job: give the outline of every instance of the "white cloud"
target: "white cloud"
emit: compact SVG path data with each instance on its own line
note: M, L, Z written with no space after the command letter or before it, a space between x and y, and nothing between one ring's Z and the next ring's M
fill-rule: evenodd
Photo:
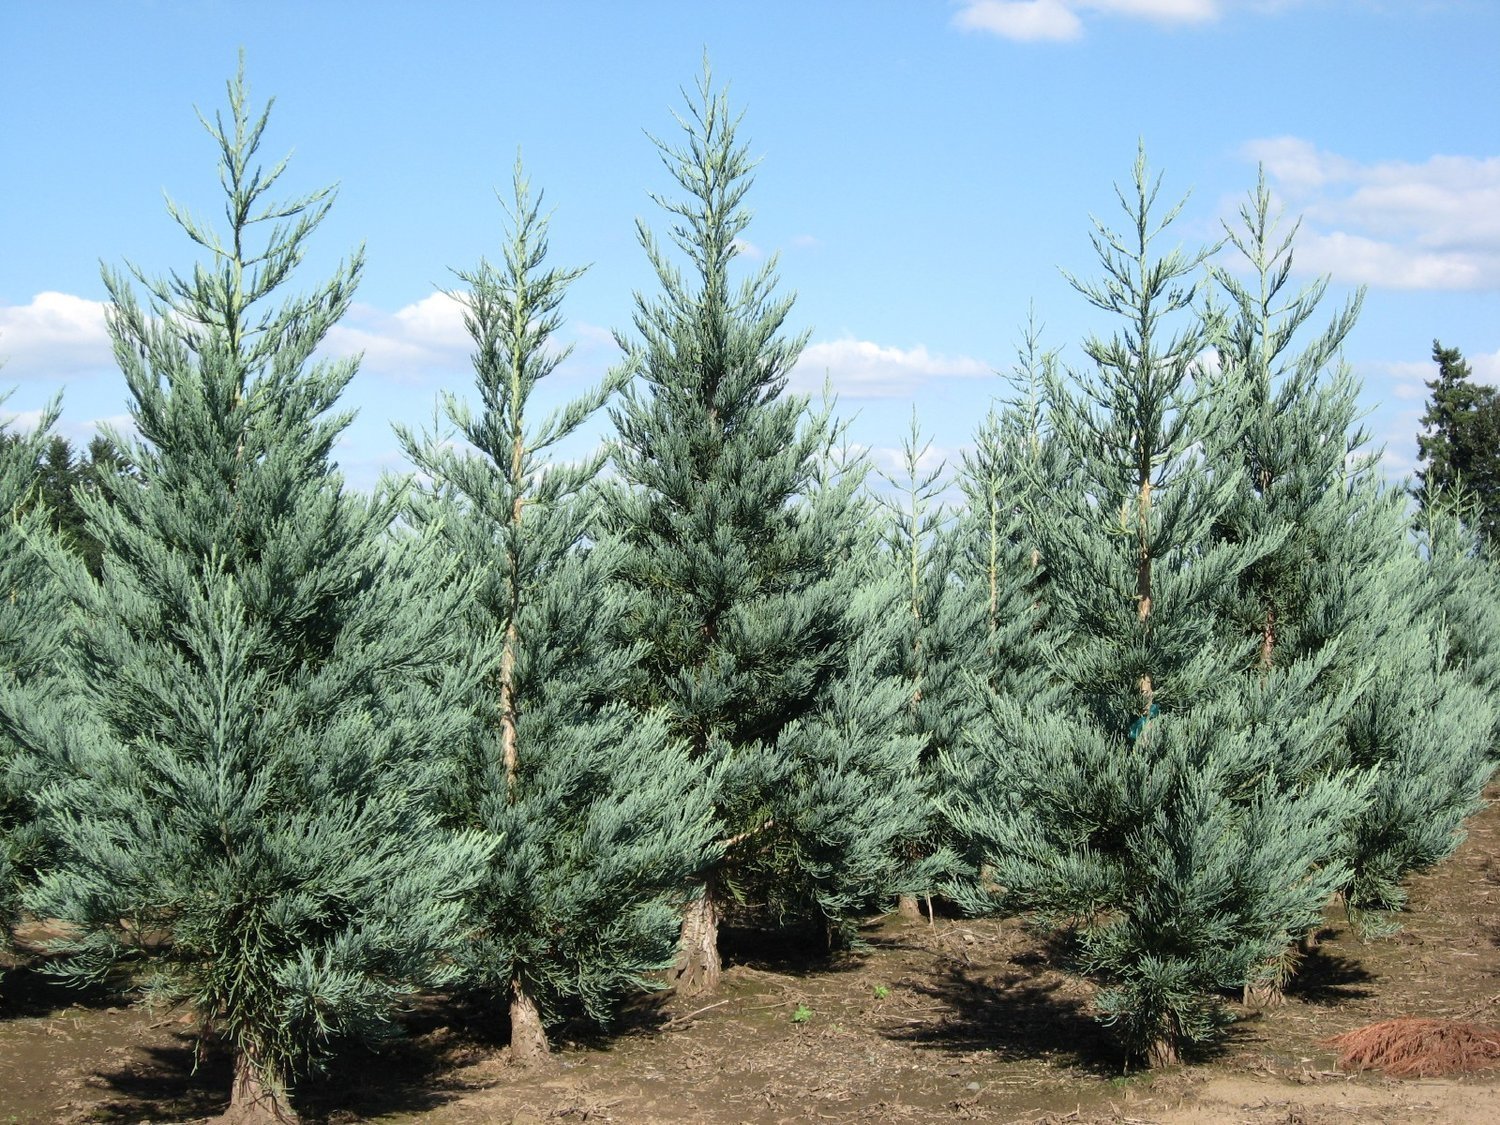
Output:
M459 373L470 374L473 343L464 324L464 304L445 292L436 292L392 313L364 304L354 304L341 323L329 331L322 352L335 358L362 354L361 373L380 375L399 383L421 385ZM580 354L616 349L610 330L580 321L563 325L558 342L561 347L573 342Z
M962 450L930 444L918 456L916 469L920 476L937 470L947 477L960 462ZM876 469L887 478L893 478L899 484L905 481L907 471L906 452L902 447L874 446L869 449L869 456Z
M342 322L329 331L323 350L333 356L363 355L361 370L405 381L419 382L432 375L448 373L467 364L471 343L463 322L463 304L445 293L436 292L391 314L362 303L353 305Z
M1024 42L1070 40L1079 37L1083 30L1082 22L1065 0L970 0L953 18L954 25L965 31L981 31Z
M0 426L5 430L19 434L28 434L35 431L42 418L44 412L40 409L36 409L14 412L6 411L0 408Z
M1436 368L1432 363L1419 361L1383 361L1360 363L1355 370L1362 384L1379 400L1393 399L1408 402L1419 402L1424 400L1427 394L1426 381L1435 375Z
M904 349L851 338L813 343L805 348L792 374L792 385L801 392L817 394L827 378L835 393L845 398L879 398L908 396L925 382L934 379L988 377L994 374L991 367L979 360L964 356L947 356L931 353L923 346Z
M62 380L69 377L114 367L113 353L105 322L105 304L64 293L48 291L37 294L27 305L0 306L0 383L28 379Z
M750 240L742 238L735 238L732 243L738 254L752 261L762 260L765 256L764 251Z
M580 351L604 349L614 352L618 351L613 330L608 328L581 321L573 321L564 326L563 334L570 337Z
M1140 18L1166 23L1179 22L1202 22L1218 18L1222 13L1222 5L1219 0L1077 0L1080 7L1106 14Z
M1224 13L1224 0L965 0L951 22L961 30L983 32L1022 42L1074 40L1084 33L1086 15L1140 19L1160 24L1202 23L1217 19Z
M1474 378L1477 382L1493 385L1500 385L1500 349L1493 353L1480 353L1468 358Z
M1321 149L1303 138L1283 137L1251 141L1243 147L1246 157L1263 163L1268 177L1293 213L1303 214L1305 224L1296 248L1299 269L1333 275L1338 281L1398 289L1485 290L1500 288L1500 157L1436 155L1420 163L1395 160L1367 164Z

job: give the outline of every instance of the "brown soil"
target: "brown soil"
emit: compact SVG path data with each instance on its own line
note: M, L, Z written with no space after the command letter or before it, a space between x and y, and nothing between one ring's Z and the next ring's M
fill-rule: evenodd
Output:
M1219 1054L1167 1072L1125 1074L1090 1009L1090 987L1053 969L1053 950L1017 922L882 919L865 930L867 951L831 957L756 944L747 933L725 930L725 975L715 993L692 998L652 997L630 1007L612 1037L564 1037L548 1068L516 1068L494 1036L506 1021L434 999L407 1017L408 1040L377 1055L353 1052L299 1090L306 1121L331 1125L370 1120L446 1125L490 1123L843 1122L1237 1122L1322 1125L1347 1122L1500 1122L1500 1070L1463 1078L1406 1080L1340 1073L1328 1037L1382 1020L1409 1015L1500 1024L1500 807L1490 807L1470 824L1470 839L1451 861L1416 881L1400 935L1363 944L1334 912L1280 1006L1243 1015ZM126 1007L110 995L70 993L24 965L0 981L0 1123L198 1121L223 1110L229 1086L228 1060L211 1052L195 1068L190 1019L182 1013Z

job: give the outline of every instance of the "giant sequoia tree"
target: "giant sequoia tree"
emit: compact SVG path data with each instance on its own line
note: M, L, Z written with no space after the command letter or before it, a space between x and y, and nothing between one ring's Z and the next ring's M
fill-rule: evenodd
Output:
M1044 414L1043 387L1056 373L1056 355L1040 348L1040 330L1032 318L1018 350L1018 361L1009 378L1013 397L992 407L976 430L973 448L963 452L956 482L966 501L956 515L954 577L964 617L978 615L967 654L976 690L958 704L967 730L982 726L985 703L995 697L1035 697L1049 692L1051 679L1046 659L1054 640L1047 635L1045 577L1039 546L1027 527L1026 513L1052 491L1066 487L1065 467L1057 463Z
M1154 251L1176 209L1161 218L1143 156L1121 201L1129 226L1123 235L1098 224L1094 237L1106 280L1074 284L1091 303L1124 322L1116 334L1084 342L1091 363L1069 387L1058 377L1047 386L1047 416L1072 487L1033 496L1025 522L1037 545L1053 622L1064 635L1055 662L1060 691L1050 700L996 698L990 709L990 741L967 758L947 800L955 823L987 865L988 878L959 892L970 907L1025 907L1069 932L1081 968L1102 983L1098 1004L1130 1053L1161 1064L1212 1035L1221 1018L1220 990L1239 986L1314 920L1345 872L1326 826L1349 818L1358 793L1343 777L1307 776L1296 768L1330 732L1334 718L1312 698L1306 678L1280 674L1262 683L1240 675L1252 644L1222 635L1215 604L1219 593L1276 544L1274 538L1238 543L1215 541L1212 530L1238 488L1238 474L1205 464L1201 442L1214 426L1233 426L1201 357L1210 339L1192 308L1194 274L1206 255Z
M600 1023L608 1021L621 994L644 987L647 971L665 968L672 959L689 878L709 857L712 811L698 768L658 714L637 715L621 700L636 650L612 645L624 599L614 579L619 543L600 535L594 481L603 456L569 464L548 455L600 407L612 383L539 419L532 395L569 352L551 345L565 288L578 272L546 266L547 224L517 167L510 236L500 266L484 262L461 278L480 404L477 412L452 395L445 400L446 417L469 447L461 450L435 433L420 440L398 427L409 454L433 486L414 508L417 525L434 527L477 581L462 624L473 651L490 654L490 670L468 700L473 721L460 748L448 805L460 824L483 830L503 841L469 900L474 936L461 956L468 987L509 1000L512 1055L532 1062L547 1053L545 1029L577 1004Z
M705 73L683 125L684 146L658 145L682 198L656 200L674 218L669 236L686 261L683 269L642 223L639 232L662 289L656 298L638 297L632 354L639 380L613 412L620 487L612 493L613 521L628 545L622 576L634 599L625 619L625 636L645 649L634 691L641 706L664 708L671 726L703 767L722 833L724 859L699 871L700 892L688 910L674 981L684 989L711 985L718 977L717 920L730 894L764 904L782 918L840 928L852 911L894 887L904 842L921 831L916 739L901 732L909 698L890 668L893 589L860 582L869 545L855 497L858 475L826 472L834 428L785 387L804 338L783 335L792 298L775 295L774 261L738 283L732 277L749 216L744 206L753 162L734 134L737 122Z
M53 675L62 633L62 589L43 562L41 547L53 516L42 501L44 452L50 444L47 434L58 413L53 403L30 433L16 433L0 423L0 694L32 688ZM41 846L32 795L39 779L36 760L0 730L0 928L0 941L7 942L19 908L20 881L33 872Z
M878 495L882 516L879 580L893 581L900 591L899 625L893 667L907 687L906 730L921 740L920 781L928 808L940 782L940 758L959 742L974 711L972 686L968 679L983 632L981 608L953 579L959 540L942 499L944 464L928 465L931 443L922 439L915 409L909 433L902 445L901 473L883 475L891 490ZM913 856L933 852L945 834L934 816L921 841L913 841ZM898 907L904 917L920 917L916 895L903 894Z
M103 495L82 498L90 532L103 546L102 584L55 556L73 606L63 690L2 696L5 730L62 776L39 795L61 854L28 903L34 912L74 923L63 971L76 978L100 976L125 959L150 959L152 987L183 1000L234 1054L230 1115L248 1120L288 1117L288 1082L337 1036L388 1034L393 1005L420 980L450 978L464 892L486 864L487 842L440 831L431 794L441 753L461 732L462 676L448 621L461 610L463 591L443 581L449 566L424 538L389 539L401 496L346 493L330 454L349 417L333 410L356 362L313 362L312 355L347 306L360 270L359 256L306 296L281 297L332 197L326 190L281 203L270 197L285 162L263 169L256 159L269 111L252 117L242 76L229 83L229 117L204 122L217 147L228 229L221 232L171 206L172 215L209 258L190 271L155 279L135 270L146 304L125 275L106 271L112 333L139 439L124 444L140 481L106 480Z
M1211 433L1205 446L1214 464L1239 470L1240 490L1217 521L1216 536L1230 542L1274 540L1228 590L1227 617L1244 635L1258 639L1252 673L1263 678L1278 668L1309 677L1319 704L1339 715L1338 736L1325 741L1319 758L1295 763L1303 772L1355 769L1371 798L1342 829L1350 875L1340 889L1357 921L1402 904L1404 877L1445 857L1459 841L1459 825L1476 803L1493 709L1481 691L1446 669L1449 627L1433 603L1434 591L1408 541L1404 492L1382 485L1358 423L1357 382L1337 354L1357 318L1362 294L1357 294L1317 333L1303 334L1326 291L1326 279L1288 294L1296 226L1280 234L1263 178L1228 234L1249 274L1243 282L1228 268L1215 268L1215 278L1231 300L1232 314L1218 343L1226 405L1244 427ZM1270 984L1292 966L1283 959ZM1429 554L1428 577L1442 568Z

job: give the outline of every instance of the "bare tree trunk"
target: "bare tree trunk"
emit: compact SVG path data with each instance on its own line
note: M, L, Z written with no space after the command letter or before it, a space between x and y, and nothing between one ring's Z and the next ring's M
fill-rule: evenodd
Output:
M898 897L898 914L904 919L914 921L922 921L922 916L918 896L911 894L903 894Z
M517 621L520 610L521 595L517 570L517 558L511 557L509 605L499 672L501 738L508 801L514 801L519 766L517 740L517 706L514 689L514 670L518 640ZM512 503L511 528L520 528L525 501L520 489L520 481L524 463L524 437L517 420L512 446L511 481L517 490ZM518 399L520 390L517 376L513 376L512 394Z
M516 736L515 705L513 692L515 625L513 620L507 627L504 636L504 644L499 671L501 742L507 794L508 799L514 800L518 768L518 754Z
M1151 487L1149 466L1144 465L1138 494L1139 526L1139 546L1137 576L1137 596L1138 620L1144 625L1149 618L1152 608L1152 560L1150 548L1149 516L1151 508Z
M522 1066L531 1067L544 1064L550 1060L549 1045L538 1009L526 990L521 979L518 975L512 979L510 1009L510 1048L512 1061Z
M1174 1032L1168 1031L1148 1046L1146 1054L1147 1065L1152 1069L1176 1065L1180 1062L1180 1056L1177 1038Z
M268 1073L247 1051L236 1051L230 1101L226 1111L217 1120L225 1125L293 1125L300 1119L289 1103L284 1082L274 1075Z
M1248 1008L1274 1008L1285 1004L1285 985L1295 971L1295 967L1302 954L1300 945L1290 947L1283 955L1282 970L1268 980L1244 986L1243 1001ZM1260 666L1263 677L1274 667L1278 620L1275 603L1266 602L1260 650ZM1269 487L1269 478L1263 474L1262 491Z
M713 876L705 879L701 896L688 904L683 920L677 960L669 976L669 981L680 995L689 996L713 990L717 987L722 971L722 965L718 949L719 908Z
M1253 984L1245 984L1243 992L1243 1002L1248 1008L1274 1008L1285 1004L1285 995L1283 986L1275 980L1264 980Z

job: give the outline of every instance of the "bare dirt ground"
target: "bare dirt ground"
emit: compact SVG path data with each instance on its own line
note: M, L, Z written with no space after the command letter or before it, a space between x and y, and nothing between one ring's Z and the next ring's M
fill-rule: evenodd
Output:
M880 920L866 929L867 950L831 958L756 945L749 934L729 934L727 975L719 992L694 1000L657 995L631 1007L611 1037L567 1038L546 1070L512 1068L485 1015L434 998L407 1017L408 1038L379 1055L353 1051L299 1091L307 1120L328 1125L367 1121L432 1125L713 1122L1127 1122L1328 1125L1341 1122L1500 1123L1500 1073L1407 1081L1341 1074L1323 1039L1348 1029L1403 1014L1500 1023L1500 806L1475 817L1467 843L1449 863L1416 880L1401 934L1364 944L1331 912L1320 946L1307 958L1284 1007L1243 1015L1218 1055L1167 1073L1123 1074L1105 1033L1092 1019L1089 986L1054 970L1048 946L1019 923L937 918L936 925ZM189 1016L179 1011L150 1011L105 993L70 993L23 963L0 982L0 1123L194 1121L221 1111L228 1086L227 1063L212 1050L197 1058Z

